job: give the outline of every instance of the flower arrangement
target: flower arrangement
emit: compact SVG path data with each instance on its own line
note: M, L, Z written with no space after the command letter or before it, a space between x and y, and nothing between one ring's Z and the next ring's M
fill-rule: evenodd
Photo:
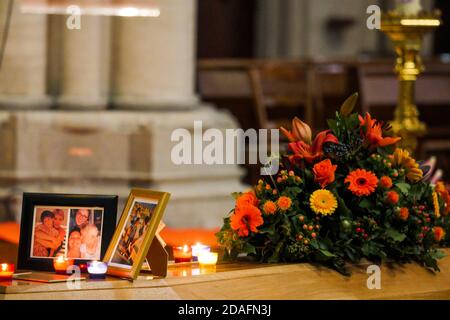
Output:
M389 136L389 126L373 118L368 113L364 117L352 112L357 99L357 93L346 100L334 119L328 120L329 130L319 132L313 140L310 127L296 117L292 122L292 130L280 129L290 142L287 153L280 157L280 169L276 175L262 177L251 191L235 194L236 204L217 235L219 243L226 248L227 258L236 258L238 254L244 253L264 262L289 262L306 261L322 263L347 275L345 264L349 262L356 263L363 258L377 262L387 259L401 263L415 261L434 270L439 270L437 260L445 256L437 247L450 244L450 196L448 190L442 182L433 185L427 181L427 168L422 166L405 150L394 147L401 138Z

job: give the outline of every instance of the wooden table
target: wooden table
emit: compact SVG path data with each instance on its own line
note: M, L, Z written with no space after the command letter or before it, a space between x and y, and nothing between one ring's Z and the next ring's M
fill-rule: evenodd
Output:
M44 284L20 281L14 281L8 285L0 284L0 300L27 299L78 299L83 300L98 299L450 299L450 250L446 249L447 257L440 261L441 272L435 274L416 264L410 264L402 266L381 266L381 290L367 288L367 267L371 264L365 263L350 267L353 273L352 277L345 277L332 270L307 264L285 264L271 265L242 263L222 264L213 269L200 268L196 265L170 266L168 278L154 279L150 276L140 276L135 282L114 278L108 278L104 281L81 281L78 289L69 289L65 283Z

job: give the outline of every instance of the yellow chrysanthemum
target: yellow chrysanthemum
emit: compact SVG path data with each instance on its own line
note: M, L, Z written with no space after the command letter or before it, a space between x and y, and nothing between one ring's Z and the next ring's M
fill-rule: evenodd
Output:
M412 182L416 182L422 179L423 175L423 171L419 167L419 165L414 158L411 157L408 151L400 148L397 148L391 157L393 166L400 167L406 170L406 178Z
M433 192L432 195L434 210L435 217L438 218L440 217L440 212L438 196L437 192Z
M317 214L330 215L334 213L338 205L337 201L334 195L329 191L324 189L320 189L312 193L310 197L310 206L313 211Z

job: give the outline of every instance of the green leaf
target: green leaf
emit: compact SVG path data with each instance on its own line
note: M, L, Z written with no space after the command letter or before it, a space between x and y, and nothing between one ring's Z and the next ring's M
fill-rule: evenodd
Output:
M408 195L409 191L411 187L409 184L405 183L396 183L395 185L404 195Z
M431 257L437 260L439 260L447 256L444 252L440 250L437 250L431 253L430 254Z
M437 260L430 256L431 255L426 255L423 260L425 265L430 268L431 268L436 271L440 271L439 266L438 268Z
M328 118L327 123L331 131L335 134L339 134L339 132L337 126L337 121L333 119L329 119Z
M243 247L242 250L243 253L252 254L256 254L256 248L252 245L250 243L246 242Z
M340 109L340 114L345 117L349 116L352 112L355 106L358 99L358 93L355 93L353 94L345 100Z
M338 206L337 211L341 213L341 216L345 216L348 217L351 215L351 211L346 205L344 200L336 194L335 195L336 197L338 202Z
M406 235L397 231L397 230L391 228L386 230L386 236L392 239L393 241L398 242L402 242L406 237Z
M361 201L360 200L359 207L360 207L364 209L369 209L373 208L373 204L366 198Z
M332 258L336 256L327 250L321 249L319 249L320 253L326 257L328 258Z

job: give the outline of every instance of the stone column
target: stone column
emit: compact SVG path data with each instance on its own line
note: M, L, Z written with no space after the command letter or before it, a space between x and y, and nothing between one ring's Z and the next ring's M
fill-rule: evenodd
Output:
M198 102L194 92L195 33L195 14L196 8L194 0L167 0L157 2L160 7L161 15L156 18L115 18L114 25L114 48L113 101L118 108L174 108L183 109L195 106Z
M24 14L20 12L19 2L14 0L14 5L10 28L9 36L6 44L6 48L2 68L0 71L0 107L16 109L19 108L45 108L49 106L51 101L46 92L47 44L47 15L40 15Z
M66 20L60 21L65 24L58 26L62 29L61 50L61 67L59 77L59 96L57 100L58 106L65 109L99 109L106 108L108 101L110 53L110 18L106 17L92 16L87 15L81 17L81 29L68 29L66 26Z

